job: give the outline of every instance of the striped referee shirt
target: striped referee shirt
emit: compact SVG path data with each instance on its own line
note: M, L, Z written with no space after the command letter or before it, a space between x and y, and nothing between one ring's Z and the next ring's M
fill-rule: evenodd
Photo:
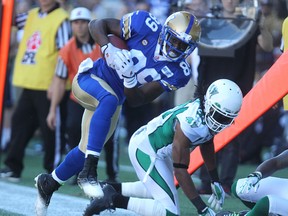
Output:
M67 79L68 77L68 70L66 65L61 57L62 56L58 56L58 60L55 72L55 75L62 79ZM95 48L95 43L91 36L90 39L87 43L81 43L76 37L76 44L78 49L82 49L81 50L84 54L88 54L92 52Z

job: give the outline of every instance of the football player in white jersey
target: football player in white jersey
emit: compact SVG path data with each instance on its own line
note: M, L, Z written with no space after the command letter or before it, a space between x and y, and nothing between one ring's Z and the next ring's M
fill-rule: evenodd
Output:
M257 167L255 171L250 174L245 178L240 179L232 185L232 190L233 194L241 200L245 205L251 209L250 211L243 211L239 213L230 211L224 211L216 215L219 216L260 216L266 216L271 215L284 216L288 215L288 182L287 178L282 178L270 176L277 171L288 167L288 149L279 154L279 155L267 160L263 162Z
M214 151L213 137L218 133L233 123L240 110L242 103L242 93L238 85L231 81L226 79L221 79L212 83L209 87L204 98L204 95L168 110L152 120L147 124L138 129L132 136L129 143L129 158L140 181L135 182L103 184L104 197L99 199L94 199L87 208L84 215L90 215L97 214L106 209L124 208L133 211L139 215L150 216L180 215L180 211L177 190L174 183L174 174L180 186L187 197L195 207L199 215L204 216L212 216L216 213L211 209L220 210L224 202L225 193L219 181ZM211 178L211 186L213 193L209 199L210 207L207 206L198 194L190 175L187 170L190 162L190 153L196 146L200 146L201 153Z
M93 38L100 45L104 58L100 58L94 62L90 59L86 59L80 64L78 72L73 80L72 89L74 95L77 100L85 109L82 120L82 130L80 143L66 155L65 160L50 174L40 174L35 179L38 190L38 196L36 204L37 215L45 215L53 192L66 182L69 178L78 173L78 184L87 196L100 198L104 195L101 187L98 182L97 170L98 162L103 146L115 129L120 113L122 105L126 98L129 105L138 106L152 101L164 92L174 91L186 85L191 78L191 68L185 59L195 48L199 40L201 29L197 18L192 14L184 11L176 12L170 15L162 26L153 15L145 11L136 11L126 15L120 20L112 18L92 20L89 24L89 29ZM119 49L112 44L108 38L111 33L125 41L128 49Z

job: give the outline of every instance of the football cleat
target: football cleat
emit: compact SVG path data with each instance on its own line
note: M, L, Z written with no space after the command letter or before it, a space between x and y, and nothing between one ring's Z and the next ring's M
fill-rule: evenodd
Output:
M48 206L49 206L50 200L52 196L54 191L58 190L58 189L60 186L60 184L56 181L53 179L51 174L40 174L34 179L36 183L35 182L36 189L37 187L38 194L35 205L36 215L39 216L44 216L46 215Z
M98 158L92 155L88 155L88 157L86 158L83 170L79 173L77 180L77 182L79 186L89 198L100 198L104 196L101 185L99 183L97 179L97 174L96 167L98 162Z
M239 212L227 211L223 211L216 214L216 216L244 216L250 211L246 210L244 210Z
M114 188L110 185L109 184L105 184L103 187L104 196L101 198L96 198L90 201L92 202L87 206L86 210L85 208L84 216L90 216L96 214L98 215L101 212L105 210L115 211L115 207L113 202L113 198L117 193Z

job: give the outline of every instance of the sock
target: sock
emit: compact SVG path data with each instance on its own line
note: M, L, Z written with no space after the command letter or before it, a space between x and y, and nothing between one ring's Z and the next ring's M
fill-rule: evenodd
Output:
M116 183L112 182L110 183L109 181L109 185L110 185L115 189L117 193L122 194L122 188L121 183Z
M153 198L150 193L146 188L144 184L140 181L135 181L137 182L128 182L122 183L121 188L122 192L121 190L122 195L131 197L146 198Z
M116 208L118 208L127 209L128 203L130 198L128 197L126 197L120 194L118 194L113 197L113 202Z
M86 158L89 156L87 155L92 155L99 158L100 157L100 153L98 152L93 151L89 150L86 150L85 157Z
M140 215L149 215L166 216L166 209L164 208L162 204L157 201L153 199L143 199L134 197L130 197L128 204L127 209L132 211ZM178 212L172 213L171 211L171 214L167 214L168 215L179 215L179 213Z
M57 177L56 181L58 180L59 183L62 184L70 178L81 171L84 165L85 158L85 154L79 150L78 146L74 148L66 155L66 156L63 162L57 167L55 171L53 171L53 177Z
M254 207L246 216L261 215L269 215L269 198L266 196L264 197L258 201Z
M94 155L88 154L86 158L85 157L84 168L82 169L89 169L85 171L88 171L90 174L90 170L92 171L93 169L97 170L98 163L99 159L99 157Z

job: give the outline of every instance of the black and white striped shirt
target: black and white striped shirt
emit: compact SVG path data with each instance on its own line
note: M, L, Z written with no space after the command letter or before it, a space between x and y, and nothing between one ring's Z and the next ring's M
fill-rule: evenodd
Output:
M66 65L60 55L58 58L56 69L55 71L55 75L62 79L67 79L68 77L68 69ZM95 48L95 44L94 40L90 37L90 39L88 43L81 43L76 37L76 39L77 48L82 50L81 51L85 54L88 54L92 52Z

